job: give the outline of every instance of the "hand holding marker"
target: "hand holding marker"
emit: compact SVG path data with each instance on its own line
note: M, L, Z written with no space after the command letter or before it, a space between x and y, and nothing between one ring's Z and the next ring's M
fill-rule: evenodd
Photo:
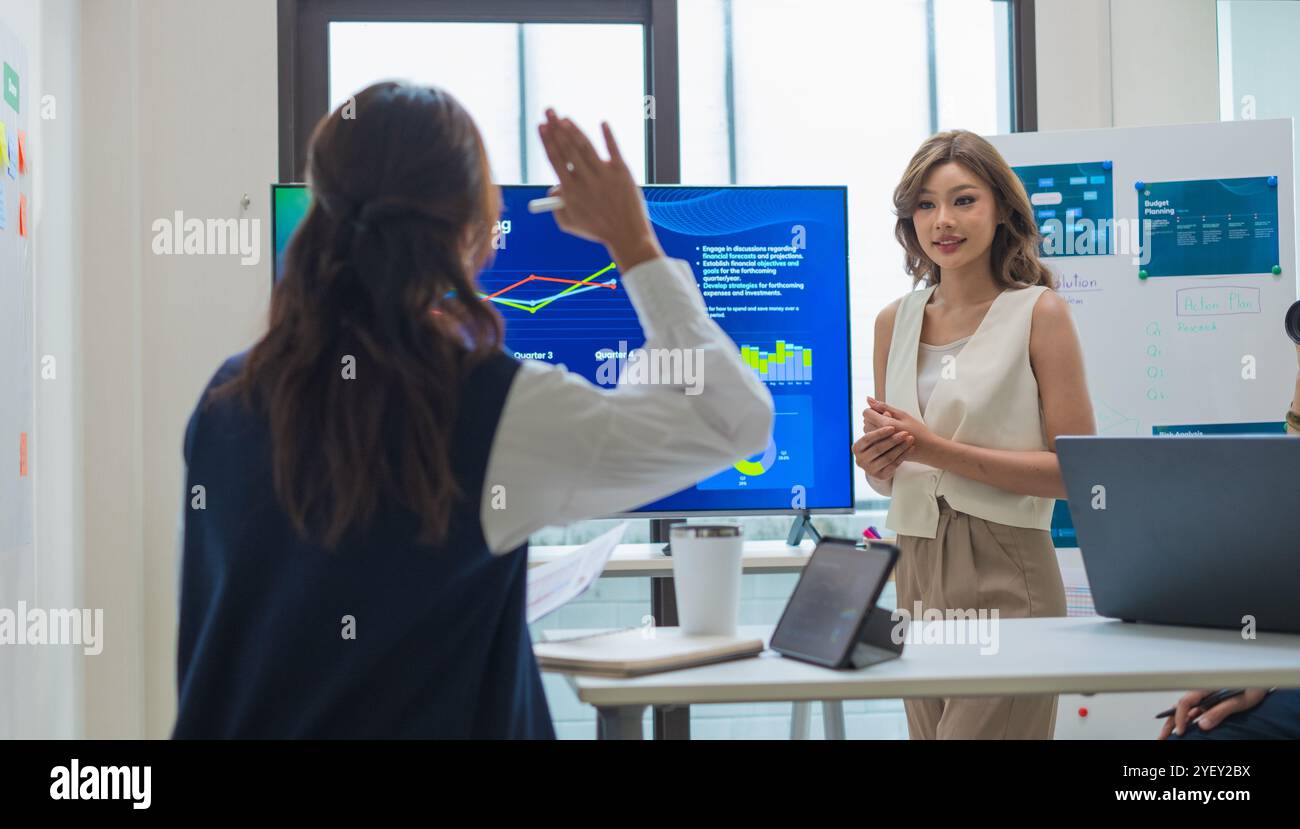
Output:
M557 196L549 196L528 201L528 209L530 213L535 214L554 211L563 208L564 204L562 198Z
M643 196L623 158L608 123L601 123L609 159L601 159L592 144L570 119L557 117L553 109L547 109L545 122L539 125L539 134L548 158L560 182L547 193L561 202L547 205L560 229L577 237L604 244L620 271L626 273L638 264L664 256L649 219Z

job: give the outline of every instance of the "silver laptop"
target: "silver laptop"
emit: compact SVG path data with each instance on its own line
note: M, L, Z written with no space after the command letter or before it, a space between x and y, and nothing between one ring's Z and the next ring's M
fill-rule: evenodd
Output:
M1082 557L1098 614L1130 621L1243 629L1245 617L1253 617L1255 630L1300 633L1300 437L1250 435L1226 437L1060 437L1056 444Z

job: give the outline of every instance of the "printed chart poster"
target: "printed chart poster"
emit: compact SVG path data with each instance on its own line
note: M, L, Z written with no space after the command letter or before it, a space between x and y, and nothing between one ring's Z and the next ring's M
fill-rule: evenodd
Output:
M1143 250L1150 260L1145 269L1149 277L1220 275L1271 274L1274 267L1280 265L1277 186L1269 177L1240 178L1147 183L1139 195L1139 209L1143 238Z
M1013 168L1028 193L1043 240L1039 250L1043 257L1108 255L1112 252L1113 200L1113 165L1108 161L1019 166Z

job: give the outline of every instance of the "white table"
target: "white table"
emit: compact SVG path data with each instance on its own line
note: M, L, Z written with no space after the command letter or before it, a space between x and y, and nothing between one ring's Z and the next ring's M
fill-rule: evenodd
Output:
M596 706L603 739L641 739L645 706L784 701L801 702L883 698L1160 691L1178 691L1202 687L1300 687L1300 635L1261 633L1253 640L1243 640L1238 631L1126 623L1101 617L1066 617L1045 619L1005 619L999 621L997 654L982 655L975 636L967 634L967 644L906 644L902 657L858 671L836 671L784 658L770 651L756 658L623 680L570 676L569 680L581 701ZM773 626L741 627L740 634L769 640ZM949 637L955 634L958 622L940 622ZM555 639L578 634L585 631L553 631Z
M602 573L602 577L651 577L651 615L659 626L674 626L678 624L673 581L672 558L663 552L664 542L619 544L616 548ZM816 544L807 539L799 547L791 547L781 540L745 541L742 556L743 573L789 573L801 571L809 560ZM689 708L674 706L656 707L655 718L656 738L689 738ZM533 567L555 560L577 549L577 545L530 546L528 566ZM806 731L811 715L807 705L795 712L794 731L801 733ZM834 717L840 709L837 705L829 714Z
M798 547L789 547L782 540L745 541L742 557L742 568L745 573L788 573L801 571L808 561L815 546L811 541L805 541ZM621 544L617 546L603 572L601 577L672 577L672 557L663 553L664 542ZM559 546L530 546L528 567L538 566L566 555L577 549L576 545Z

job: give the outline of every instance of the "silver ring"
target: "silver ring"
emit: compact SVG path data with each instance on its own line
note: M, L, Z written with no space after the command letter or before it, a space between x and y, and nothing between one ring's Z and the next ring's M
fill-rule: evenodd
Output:
M575 169L575 165L571 162L565 162L565 167L568 172L573 172Z

